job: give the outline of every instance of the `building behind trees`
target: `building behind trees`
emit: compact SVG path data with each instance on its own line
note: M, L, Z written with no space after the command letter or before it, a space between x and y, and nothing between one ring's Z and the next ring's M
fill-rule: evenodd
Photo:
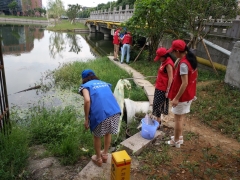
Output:
M17 6L14 10L15 14L18 15L24 15L25 13L26 12L30 10L35 10L37 8L42 8L42 0L1 0L0 3L0 12L1 14L10 15L12 14L11 11L8 6L12 1L16 1L17 2Z

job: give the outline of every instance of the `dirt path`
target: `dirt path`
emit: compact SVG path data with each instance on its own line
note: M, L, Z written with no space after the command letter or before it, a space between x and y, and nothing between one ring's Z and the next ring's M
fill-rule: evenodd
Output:
M194 118L189 119L189 117L187 117L184 121L184 131L189 131L199 134L201 140L202 138L205 142L209 142L212 146L219 146L224 150L228 151L232 153L235 153L240 150L240 144L237 140L230 138L229 138L217 131L203 124L198 120ZM171 112L168 116L164 117L165 125L170 127L174 127L174 116Z
M237 140L230 138L229 138L225 135L222 134L218 131L214 129L209 127L210 126L205 125L196 118L198 117L194 117L187 115L185 119L184 120L184 131L189 131L199 134L200 138L206 142L210 143L213 146L220 146L222 149L235 154L236 152L240 150L240 144ZM165 121L165 125L170 127L174 127L174 114L171 113L171 106L169 109L169 115L164 117L163 120ZM213 81L208 81L206 82L200 82L198 83L198 87L201 86L205 86L209 84L215 82Z

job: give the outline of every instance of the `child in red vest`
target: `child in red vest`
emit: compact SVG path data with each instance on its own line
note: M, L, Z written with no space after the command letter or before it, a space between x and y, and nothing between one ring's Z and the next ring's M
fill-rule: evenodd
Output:
M158 73L155 85L155 90L154 94L153 107L152 114L157 117L157 121L159 122L159 128L161 124L161 114L168 115L169 102L168 95L169 90L173 79L174 65L173 61L167 52L167 49L162 47L157 49L156 54L154 61L158 61L158 59L161 63L161 64L158 70Z
M196 92L196 85L198 73L197 72L197 61L196 57L188 48L186 44L183 40L176 40L172 42L171 48L166 52L173 52L176 57L179 58L178 64L176 66L172 84L168 96L172 103L172 111L174 115L175 124L174 131L174 136L171 137L171 140L166 142L168 144L180 148L180 145L183 144L183 121L185 114L190 112L190 107L192 102L195 98Z

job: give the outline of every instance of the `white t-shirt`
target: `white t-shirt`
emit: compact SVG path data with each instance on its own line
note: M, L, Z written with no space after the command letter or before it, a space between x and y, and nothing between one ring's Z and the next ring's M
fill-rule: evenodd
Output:
M188 74L188 67L186 63L181 63L180 66L180 75L183 75Z

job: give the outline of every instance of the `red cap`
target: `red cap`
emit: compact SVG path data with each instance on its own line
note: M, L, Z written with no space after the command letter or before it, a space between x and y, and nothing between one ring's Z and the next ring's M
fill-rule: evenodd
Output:
M167 50L167 53L174 51L172 50L185 51L186 45L186 44L183 40L177 39L179 40L174 40L172 43L172 47L171 45L170 49Z
M156 52L156 58L155 56L154 61L158 61L161 57L167 54L167 52L166 48L160 47L162 48L158 48Z

